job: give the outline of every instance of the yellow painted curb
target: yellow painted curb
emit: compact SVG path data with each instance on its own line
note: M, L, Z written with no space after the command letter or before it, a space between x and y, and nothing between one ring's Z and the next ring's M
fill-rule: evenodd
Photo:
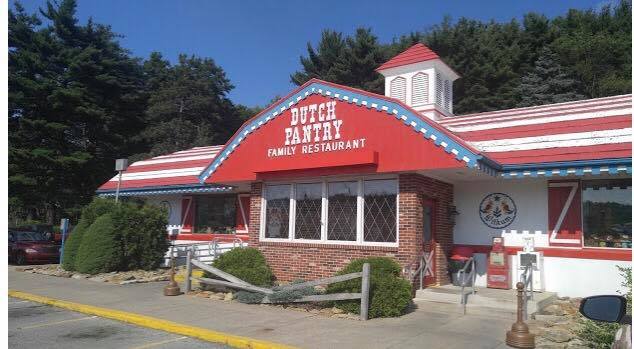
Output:
M275 343L246 337L238 336L193 326L186 325L133 313L70 302L13 290L9 290L8 296L49 305L74 311L120 321L148 328L155 329L186 336L196 338L210 342L221 343L237 348L260 349L268 348L275 349L291 349L295 347Z

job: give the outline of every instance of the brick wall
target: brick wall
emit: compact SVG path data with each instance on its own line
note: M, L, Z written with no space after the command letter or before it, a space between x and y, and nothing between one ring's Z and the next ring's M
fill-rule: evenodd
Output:
M421 199L433 199L436 203L436 257L438 282L442 284L450 282L446 271L446 259L453 242L453 232L449 220L448 209L453 203L453 186L449 184L417 174L400 174L399 179L399 247L379 247L361 246L275 242L259 241L262 183L253 183L251 187L251 195L249 231L249 244L261 250L279 280L286 281L297 279L308 280L332 275L353 259L370 256L385 256L393 258L404 267L415 263L422 249L423 238L422 231L423 221Z

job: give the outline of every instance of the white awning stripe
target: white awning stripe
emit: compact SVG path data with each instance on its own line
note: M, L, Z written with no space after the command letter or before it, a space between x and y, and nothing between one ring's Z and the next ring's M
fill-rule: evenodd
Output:
M489 123L484 123L467 126L456 126L444 125L450 130L454 132L465 132L486 130L518 126L544 124L554 122L599 118L632 114L632 108L631 108L618 109L606 111L591 112L576 114L571 114L548 117L534 118L514 120L504 121L493 121Z
M174 169L154 171L138 172L129 173L125 173L121 176L123 181L134 180L146 179L161 178L176 177L189 176L198 176L205 167L194 167L192 168ZM118 180L118 176L114 176L110 181L112 182Z
M209 154L193 156L174 157L158 158L153 158L149 160L145 160L136 162L129 166L131 167L147 165L155 164L168 163L182 162L187 161L207 159L214 159L217 153L209 155Z
M219 149L215 150L208 150L192 151L188 152L176 153L165 155L158 156L151 159L172 158L176 158L186 156L200 155L211 154L216 154L221 150Z
M566 147L573 147L620 143L627 143L631 142L632 128L627 128L623 129L596 131L554 135L493 140L489 141L481 141L467 142L476 148L484 152L501 152Z
M523 116L536 116L565 108L566 111L574 112L575 110L600 109L608 107L618 108L631 106L632 102L632 95L624 95L624 96L601 98L579 101L570 102L540 106L485 112L476 114L464 115L448 118L440 121L439 123L448 125L471 121L476 122L491 118L499 119L520 114Z

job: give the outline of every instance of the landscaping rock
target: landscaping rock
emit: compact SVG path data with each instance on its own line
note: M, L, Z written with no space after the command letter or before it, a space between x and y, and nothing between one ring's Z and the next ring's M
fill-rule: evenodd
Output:
M573 335L569 332L563 329L557 328L552 328L554 329L549 329L544 331L542 335L545 339L549 340L556 343L562 343L569 342L573 337Z
M577 339L574 339L572 340L566 344L566 349L591 349L591 347L581 340Z
M234 296L233 297L233 293L226 293L224 296L223 300L225 301L229 301L233 300Z
M542 313L548 315L557 315L559 316L568 315L566 311L563 309L561 305L557 304L552 304L545 307L542 311Z
M343 310L336 307L334 307L331 309L332 313L337 314L341 314L345 312Z
M134 279L130 279L132 280L125 280L120 282L119 284L122 285L126 285L130 284L141 283L142 281Z
M570 319L568 316L558 315L549 315L535 314L534 316L535 320L544 322L549 323L564 323L570 321Z
M72 277L74 279L85 279L85 276L81 274L73 274Z
M88 278L88 280L98 282L104 282L106 281L104 277L96 276L94 277Z

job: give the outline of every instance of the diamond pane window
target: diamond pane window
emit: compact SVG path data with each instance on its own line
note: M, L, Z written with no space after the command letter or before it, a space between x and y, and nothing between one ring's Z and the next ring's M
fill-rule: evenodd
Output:
M295 218L295 239L310 239L317 240L321 239L321 220L322 198L322 183L312 183L310 184L297 184L295 197L296 201Z
M328 184L328 229L327 240L352 241L356 241L357 237L357 182L336 182Z
M290 201L290 185L273 185L265 187L266 209L266 213L265 217L266 221L265 230L265 238L289 238L289 223Z
M372 180L364 182L364 241L369 242L396 242L396 235L397 229L396 225L397 209L397 195L398 187L396 180Z

